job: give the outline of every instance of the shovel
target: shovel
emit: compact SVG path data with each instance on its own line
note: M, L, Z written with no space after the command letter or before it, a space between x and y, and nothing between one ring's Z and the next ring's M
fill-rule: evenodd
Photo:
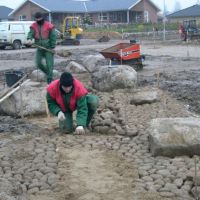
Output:
M55 50L46 48L42 46L36 44L32 44L34 47L42 49L47 51L53 54L57 55L61 57L67 57L71 55L71 52L67 52L66 55L61 52L56 52Z
M46 48L42 46L36 44L32 44L33 46L38 48L41 49L45 50L53 54L56 54L56 51L51 49Z

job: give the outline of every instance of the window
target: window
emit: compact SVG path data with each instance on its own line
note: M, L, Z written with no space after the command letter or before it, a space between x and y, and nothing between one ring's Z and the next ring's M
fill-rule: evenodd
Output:
M24 15L20 15L19 17L19 21L25 21L26 20L26 16Z
M112 13L111 16L112 21L116 22L117 20L117 13Z
M138 12L137 11L135 18L137 23L138 22L142 22L142 13Z
M11 30L14 31L25 31L23 29L23 25L17 24L12 24L11 26Z
M7 31L8 29L8 25L6 24L0 24L0 31Z
M148 11L145 10L144 13L144 22L148 23L149 21L149 15Z
M99 19L99 21L107 21L108 20L108 16L107 13L100 13L98 17Z

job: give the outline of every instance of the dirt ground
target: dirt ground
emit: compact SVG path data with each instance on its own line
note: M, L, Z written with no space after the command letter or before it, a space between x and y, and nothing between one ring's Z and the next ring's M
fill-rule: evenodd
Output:
M111 93L98 93L102 101L119 106L119 111L128 125L135 128L139 134L135 137L92 133L82 136L60 134L57 128L57 120L53 116L49 119L45 116L31 118L19 119L1 114L0 119L0 182L5 182L10 186L6 188L0 183L0 199L13 197L17 199L46 200L143 200L180 199L178 200L195 199L191 193L194 183L185 175L194 169L194 158L184 157L167 158L163 157L152 157L149 151L147 133L149 121L153 118L160 117L177 117L196 116L200 114L200 72L199 68L200 54L200 47L194 43L183 43L179 41L153 42L141 41L141 51L146 57L143 70L138 71L138 89L152 90L156 88L160 88L161 101L152 105L136 106L127 104L133 91L117 90ZM3 73L8 69L21 69L29 73L35 68L33 57L35 49L23 49L19 51L9 50L0 51L1 64L0 62L1 86L3 90L5 82ZM65 47L57 46L57 51L64 49L72 53L71 58L61 58L56 55L56 68L62 70L70 60L80 61L83 55L98 55L100 50L122 41L120 40L112 40L107 43L98 43L94 40L84 40L79 47ZM84 82L88 81L82 75L77 75ZM197 156L197 167L200 168L200 160Z

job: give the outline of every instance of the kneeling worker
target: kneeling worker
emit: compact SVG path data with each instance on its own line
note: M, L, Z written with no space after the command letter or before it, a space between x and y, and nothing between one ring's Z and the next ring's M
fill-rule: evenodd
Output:
M80 81L73 77L71 73L64 72L59 79L56 80L49 84L47 88L47 100L49 109L52 114L58 117L60 129L68 133L73 133L73 114L72 116L73 111L77 110L76 118L76 122L77 126L75 130L75 134L84 134L85 130L84 128L88 127L91 120L98 107L99 101L98 97L96 95L88 94L87 90Z

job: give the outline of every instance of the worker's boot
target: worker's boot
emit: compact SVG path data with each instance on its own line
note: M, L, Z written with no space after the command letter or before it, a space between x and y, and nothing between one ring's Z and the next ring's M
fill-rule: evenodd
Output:
M59 121L59 125L60 131L61 133L70 134L72 133L74 129L73 128L73 119L72 112L66 112L65 114L65 118L67 118L63 121Z

